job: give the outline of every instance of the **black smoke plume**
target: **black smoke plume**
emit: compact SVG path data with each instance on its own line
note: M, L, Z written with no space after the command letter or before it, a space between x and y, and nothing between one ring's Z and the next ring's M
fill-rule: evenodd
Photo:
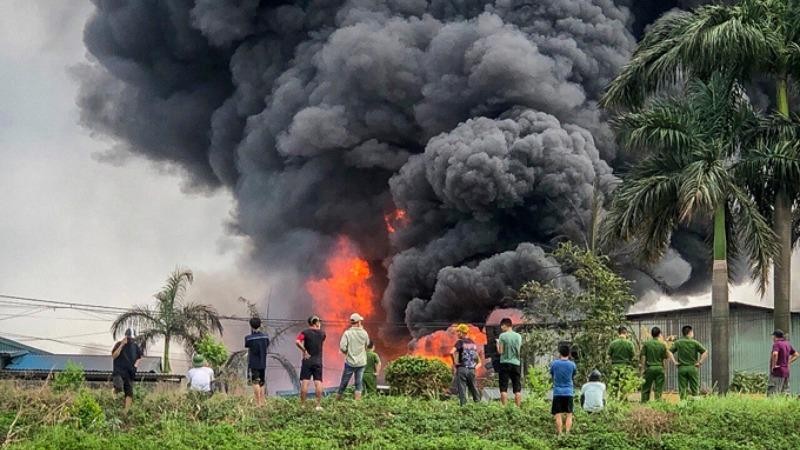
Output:
M314 0L287 2L244 0L95 0L96 12L85 27L85 43L93 60L83 68L79 101L84 126L122 142L127 151L184 170L189 190L228 189L236 198L235 231L251 237L255 250L253 259L268 268L311 276L318 271L337 235L347 235L367 259L385 267L382 305L389 323L405 321L415 336L427 331L425 323L483 319L494 308L505 303L524 280L558 278L559 268L544 252L560 239L586 240L594 203L611 193L616 180L612 170L621 165L605 115L596 105L599 94L634 49L636 37L659 13L680 5L676 2L592 0ZM705 284L709 256L704 251L702 230L677 233L671 251L660 264L646 268L619 258L641 295L680 292ZM387 233L384 217L400 207L407 215L395 233Z

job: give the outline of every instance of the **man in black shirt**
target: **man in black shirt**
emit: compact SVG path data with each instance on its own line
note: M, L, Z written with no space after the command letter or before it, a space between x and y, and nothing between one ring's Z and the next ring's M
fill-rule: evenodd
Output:
M323 344L326 338L325 332L321 330L321 323L319 317L313 316L308 319L309 327L297 335L296 342L296 346L301 350L302 358L300 375L301 385L300 395L301 403L305 402L307 395L309 381L313 378L314 382L316 399L316 410L322 410L321 401L323 394L322 379L323 381L323 367L322 360Z
M112 349L113 368L112 377L115 392L124 392L124 410L128 410L132 402L133 392L133 381L139 362L143 355L141 348L133 340L134 335L133 330L129 328L125 333L125 337L121 340L116 342Z
M264 392L266 365L267 351L270 341L267 335L259 331L262 321L258 318L251 318L249 323L251 327L252 333L245 337L245 346L248 350L248 365L250 380L253 385L256 403L260 405L264 400Z

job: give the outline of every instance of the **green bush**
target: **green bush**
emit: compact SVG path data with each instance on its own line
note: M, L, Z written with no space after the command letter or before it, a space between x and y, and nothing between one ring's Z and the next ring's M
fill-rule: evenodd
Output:
M64 370L56 374L53 379L52 386L53 389L58 392L69 391L79 391L84 384L85 380L85 373L82 366L69 360L66 364Z
M396 395L408 395L414 397L437 398L449 388L452 382L452 372L449 366L439 360L415 356L404 356L390 362L386 369L386 381L390 386L391 392Z
M195 345L195 352L203 356L214 369L216 371L228 360L228 351L224 344L219 340L208 334L205 334Z
M640 389L644 380L634 368L627 366L614 366L607 378L607 383L609 396L617 400L624 400L632 393Z
M547 368L542 366L529 366L526 375L526 383L532 397L539 399L544 398L552 388L552 379Z
M768 383L768 374L760 372L751 372L737 371L732 379L730 387L731 391L743 393L763 393L767 391Z
M99 427L105 424L105 416L102 408L96 398L86 391L82 391L75 396L71 404L67 409L69 416L75 420L80 429L90 429Z

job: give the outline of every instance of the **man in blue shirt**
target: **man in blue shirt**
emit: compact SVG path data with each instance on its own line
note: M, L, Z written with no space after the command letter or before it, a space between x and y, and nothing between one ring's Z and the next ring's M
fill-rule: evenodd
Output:
M560 435L565 427L568 434L572 428L573 406L573 380L577 369L575 363L570 360L570 348L566 345L560 345L559 350L560 358L551 364L550 371L553 381L553 396L551 412L554 416L557 434Z
M259 331L261 324L261 320L256 317L250 319L251 334L245 337L245 346L248 350L248 367L249 377L254 389L255 399L257 404L262 404L264 400L264 392L267 351L270 341L267 335Z

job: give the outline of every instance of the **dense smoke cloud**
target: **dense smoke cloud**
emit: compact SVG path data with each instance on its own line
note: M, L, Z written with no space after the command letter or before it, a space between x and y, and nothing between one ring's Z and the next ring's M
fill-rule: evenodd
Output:
M631 14L626 0L314 0L307 2L273 2L254 0L95 0L97 11L85 28L85 42L94 62L82 68L81 110L83 123L93 131L119 139L130 152L184 169L189 190L230 189L236 198L235 231L253 238L255 259L266 268L308 275L317 273L337 236L346 235L356 243L365 258L385 265L383 303L389 322L406 321L415 335L425 331L424 321L481 320L529 278L548 279L559 271L543 251L559 239L586 240L594 198L604 199L613 189L616 154L612 133L596 102L604 85L613 77L635 46L634 29L641 20ZM656 267L638 267L622 258L639 290L675 292L696 285L706 274L695 270L709 259L688 245L676 248ZM397 208L405 210L407 216L394 234L387 233L384 217ZM657 8L678 6L661 2Z

